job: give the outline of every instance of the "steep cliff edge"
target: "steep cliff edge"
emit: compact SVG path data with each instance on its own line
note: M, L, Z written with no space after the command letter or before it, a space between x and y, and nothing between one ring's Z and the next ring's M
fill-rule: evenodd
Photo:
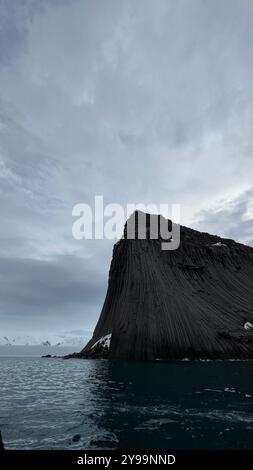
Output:
M162 251L160 240L135 240L121 239L114 247L109 276L108 290L101 314L92 338L77 357L105 357L141 360L197 358L223 359L230 358L253 358L253 248L238 243L234 241L195 231L181 226L181 245L176 251Z

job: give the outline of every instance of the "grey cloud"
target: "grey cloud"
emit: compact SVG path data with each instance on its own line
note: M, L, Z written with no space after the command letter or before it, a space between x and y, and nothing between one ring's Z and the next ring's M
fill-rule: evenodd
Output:
M19 52L22 52L23 48L27 46L27 28L29 27L29 23L33 20L35 14L43 11L43 7L45 7L49 0L45 0L43 4L37 0L28 0L24 1L16 0L8 1L10 0L0 0L0 9L1 13L0 18L0 64L3 66L8 66L12 65L13 61L18 59ZM58 2L58 0L54 0L55 6Z
M199 214L196 215L196 220L194 224L195 228L235 240L246 244L253 245L253 189L250 189L240 194L239 196L231 200L220 201L220 204L217 204L215 208L202 210Z
M106 284L103 274L94 268L89 261L67 255L57 257L51 260L42 260L10 258L0 258L0 307L3 320L6 320L6 313L8 313L7 321L17 325L31 323L37 323L35 316L42 316L44 320L50 323L53 316L54 323L58 322L60 330L65 323L65 318L67 317L66 325L71 326L71 320L73 309L77 316L81 314L84 327L88 329L94 324L94 313L100 314L96 310L98 305L102 303Z
M2 293L5 303L0 313L0 320L15 314L16 320L36 318L36 328L43 320L43 312L56 311L58 302L62 321L67 321L70 310L67 299L77 299L72 310L75 327L83 328L82 312L82 282L90 288L90 317L98 315L102 303L101 294L97 295L85 273L81 282L75 260L80 258L80 265L90 258L92 272L105 291L112 244L106 241L78 244L71 235L73 205L80 202L94 204L94 195L103 194L106 203L180 203L182 207L182 224L190 225L200 213L202 230L219 231L237 238L243 221L243 238L250 240L250 220L242 220L245 209L242 201L238 203L236 218L232 223L232 209L220 205L223 215L208 210L211 200L217 205L224 198L233 199L251 186L253 169L252 148L253 101L252 72L253 31L252 26L253 5L251 0L177 0L159 0L154 7L154 0L85 0L8 1L0 0L1 35L0 50L0 257L11 261L13 279L7 284L7 273ZM64 271L58 276L61 260L65 260L70 274L72 262L76 270L71 277ZM250 194L244 193L245 205ZM42 297L49 300L42 306Z

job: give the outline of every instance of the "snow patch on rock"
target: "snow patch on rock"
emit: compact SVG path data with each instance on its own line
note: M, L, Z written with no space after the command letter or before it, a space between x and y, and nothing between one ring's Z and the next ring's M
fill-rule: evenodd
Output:
M253 324L249 322L246 322L244 325L244 329L247 330L251 329L252 327L253 329Z
M92 349L99 346L103 348L105 348L109 349L110 348L111 338L112 334L110 333L100 338L99 340L95 342L91 348Z
M223 246L227 246L227 245L221 242L218 242L211 245L212 246L219 247Z

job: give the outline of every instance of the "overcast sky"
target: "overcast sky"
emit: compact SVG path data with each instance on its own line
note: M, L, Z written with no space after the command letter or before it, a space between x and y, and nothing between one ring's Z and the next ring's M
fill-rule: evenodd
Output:
M71 235L73 205L80 202L93 204L95 195L103 195L106 203L181 203L183 224L252 244L253 192L253 0L42 0L0 0L0 333L25 332L56 332L73 329L94 329L105 296L113 241L75 241Z

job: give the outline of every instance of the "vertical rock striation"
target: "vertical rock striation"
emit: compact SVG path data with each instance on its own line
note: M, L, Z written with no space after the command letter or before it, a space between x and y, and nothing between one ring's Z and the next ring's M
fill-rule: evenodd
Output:
M143 239L121 239L114 247L109 276L108 289L103 308L92 338L77 357L106 357L145 361L158 359L206 358L215 359L238 358L253 358L253 248L238 243L234 241L203 233L181 226L181 245L176 251L161 251L161 240Z

